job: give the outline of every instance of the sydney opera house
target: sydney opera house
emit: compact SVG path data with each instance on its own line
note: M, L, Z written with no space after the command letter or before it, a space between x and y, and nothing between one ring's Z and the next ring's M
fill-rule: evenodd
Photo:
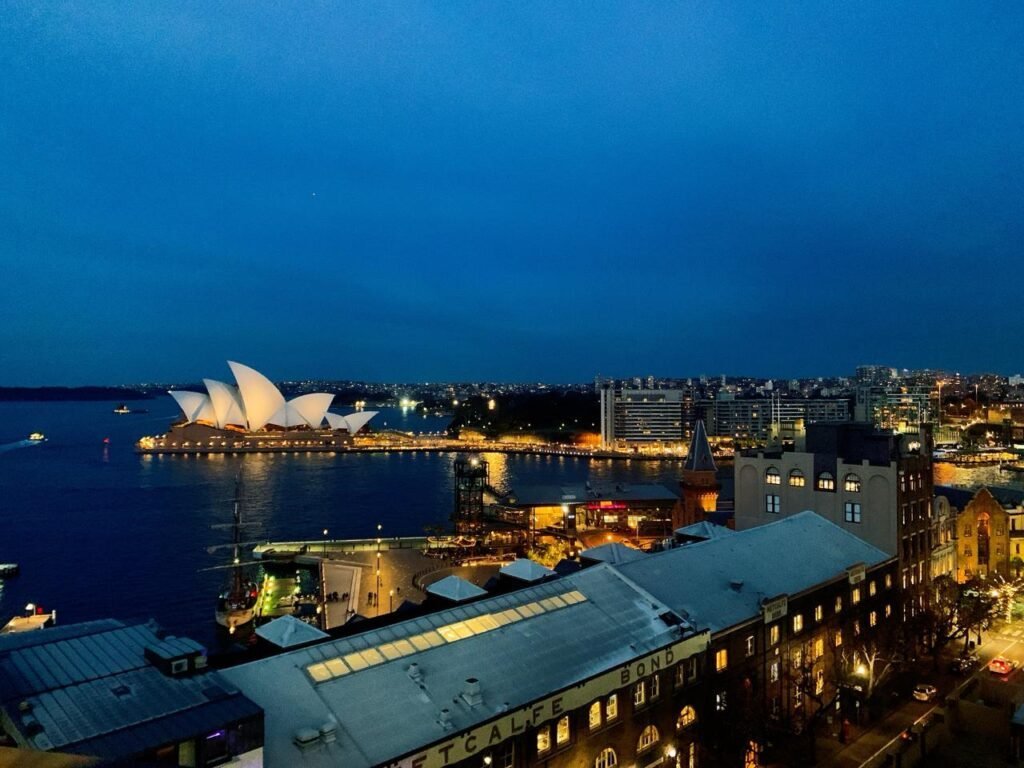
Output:
M346 415L335 414L328 411L335 395L326 393L306 394L287 400L276 386L261 373L245 365L228 361L237 386L210 379L204 379L205 392L169 391L182 411L182 416L165 435L141 438L137 444L138 451L145 453L208 453L298 451L331 451L351 445L353 436L376 415L376 411L362 411Z

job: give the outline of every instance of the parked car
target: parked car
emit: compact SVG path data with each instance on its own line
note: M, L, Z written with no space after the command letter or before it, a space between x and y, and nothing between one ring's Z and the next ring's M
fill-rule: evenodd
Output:
M998 675L1009 675L1017 667L1017 662L1001 656L996 656L988 663L988 668L991 673Z
M913 698L919 701L927 702L934 698L937 692L937 688L930 684L926 684L922 683L915 686L912 692Z
M977 654L969 652L962 654L951 662L949 666L950 672L957 674L968 674L977 668L980 660Z

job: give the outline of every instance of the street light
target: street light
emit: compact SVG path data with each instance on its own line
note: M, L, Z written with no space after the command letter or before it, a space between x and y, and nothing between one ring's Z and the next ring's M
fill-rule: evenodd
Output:
M379 617L379 595L381 584L381 571L378 565L376 572L376 583L375 602L377 611L376 612Z
M389 593L389 613L393 611L393 599L395 594L395 590L391 589Z
M328 529L324 527L323 532L324 541L323 544L323 552L326 557Z

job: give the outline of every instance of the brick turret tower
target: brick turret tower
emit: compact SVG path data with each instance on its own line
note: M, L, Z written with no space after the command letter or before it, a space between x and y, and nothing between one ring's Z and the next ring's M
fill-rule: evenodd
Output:
M697 420L680 482L682 502L679 508L680 517L673 520L673 529L703 521L708 513L715 512L720 485L716 478L717 469L702 420Z

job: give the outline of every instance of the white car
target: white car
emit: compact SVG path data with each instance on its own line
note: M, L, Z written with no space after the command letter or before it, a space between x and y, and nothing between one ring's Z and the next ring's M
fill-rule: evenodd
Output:
M914 699L925 702L929 701L937 694L937 689L935 686L928 684L918 684L913 690L912 695Z

